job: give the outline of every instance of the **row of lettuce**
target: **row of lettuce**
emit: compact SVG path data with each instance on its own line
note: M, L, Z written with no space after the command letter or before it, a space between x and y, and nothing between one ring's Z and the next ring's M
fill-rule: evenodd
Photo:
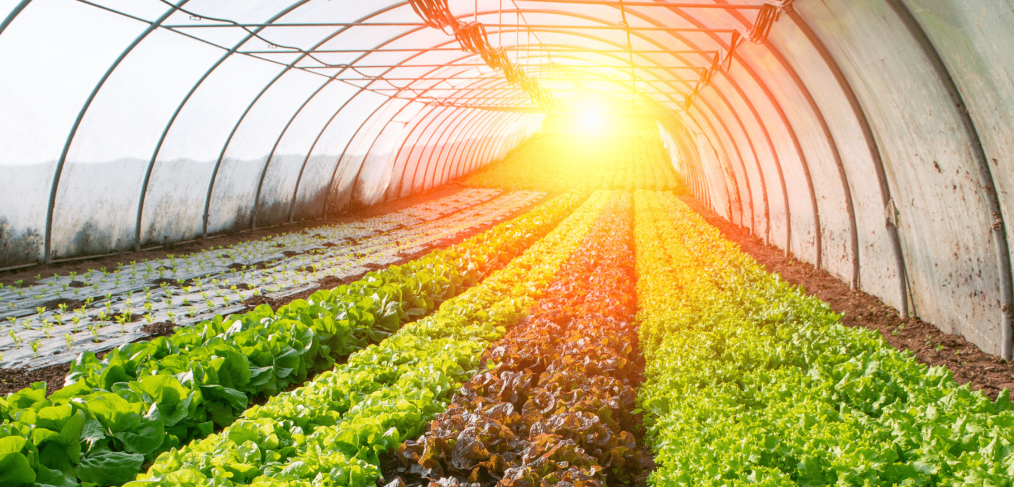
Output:
M351 354L347 363L321 374L302 387L275 396L262 406L250 407L241 418L220 433L160 455L148 472L126 486L275 485L301 486L320 485L371 485L380 477L380 456L420 433L428 421L445 409L452 394L467 380L479 372L479 358L485 349L522 318L523 313L541 294L559 266L580 243L607 200L606 195L593 195L557 228L503 268L460 295L444 302L435 313L403 327L385 341Z
M631 484L642 467L642 456L633 433L636 392L636 329L632 322L636 306L631 197L628 193L609 205L579 247L559 270L544 295L524 322L491 346L483 357L489 366L455 393L447 410L430 423L422 438L407 441L397 451L398 466L384 470L388 487L411 485L597 486Z
M875 331L843 327L827 305L769 274L669 193L637 192L636 228L640 337L646 360L646 379L638 398L646 412L658 467L651 480L654 485L1011 485L1014 477L1014 409L1005 390L995 402L956 383L946 368L921 365L911 354L889 347Z
M222 317L177 330L172 336L124 345L99 359L92 353L84 353L72 364L65 387L46 397L44 382L0 399L0 485L117 485L131 480L160 454L190 443L232 423L257 398L272 397L319 372L333 368L335 360L393 335L402 325L426 315L508 263L549 232L584 200L579 195L565 194L547 202L528 213L446 249L438 250L407 264L368 274L364 279L290 303L275 310L264 304L245 314Z

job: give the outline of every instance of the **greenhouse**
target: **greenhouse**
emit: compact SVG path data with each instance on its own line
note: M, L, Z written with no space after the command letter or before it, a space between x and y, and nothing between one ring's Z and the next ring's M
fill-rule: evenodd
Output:
M0 0L0 388L0 487L195 486L561 487L786 485L1014 487L1014 225L1014 1L992 0Z

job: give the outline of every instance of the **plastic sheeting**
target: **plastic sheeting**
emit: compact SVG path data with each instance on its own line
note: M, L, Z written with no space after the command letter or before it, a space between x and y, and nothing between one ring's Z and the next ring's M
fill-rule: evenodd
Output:
M425 26L406 1L130 0L0 0L0 168L7 190L0 192L0 267L114 251L323 216L353 205L365 205L431 188L493 161L537 130L542 118L524 95L455 44L453 35ZM718 51L729 52L733 31L750 32L758 9L764 0L685 0L662 8L645 2L590 1L449 1L455 16L484 23L491 41L564 103L580 89L633 94L635 106L660 119L662 137L690 191L732 222L900 309L967 338L988 352L1011 356L1010 219L1014 186L1014 81L1014 4L1006 0L796 0L787 4L763 45L744 41L685 111L685 97Z

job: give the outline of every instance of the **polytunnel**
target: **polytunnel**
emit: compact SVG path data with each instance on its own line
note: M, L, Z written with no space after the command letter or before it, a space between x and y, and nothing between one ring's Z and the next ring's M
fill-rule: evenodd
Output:
M901 0L755 2L570 0L449 2L450 21L438 18L440 1L358 2L337 0L286 2L5 0L0 8L1 165L7 189L0 194L0 267L6 268L141 248L327 215L353 205L368 205L434 187L498 159L538 130L547 110L533 95L534 86L563 100L579 89L630 97L630 109L658 121L677 169L695 195L733 223L897 308L964 336L988 352L1011 357L1012 296L1008 216L1011 211L1014 89L1009 73L1014 65L1014 8L1009 1ZM452 30L480 23L488 39L526 79L507 78L478 50L460 46Z
M1011 220L1014 202L1014 0L0 0L0 486L383 485L387 487L597 487L607 485L1012 485L1014 464L1014 287Z

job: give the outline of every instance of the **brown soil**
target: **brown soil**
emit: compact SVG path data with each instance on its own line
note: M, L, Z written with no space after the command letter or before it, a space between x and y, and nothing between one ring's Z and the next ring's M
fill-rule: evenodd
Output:
M298 232L323 226L352 222L404 209L418 204L452 195L463 190L463 186L452 183L428 191L363 208L353 208L324 219L260 228L256 230L209 236L210 238L170 244L144 249L140 252L122 252L109 255L55 262L50 265L39 264L29 267L4 271L0 271L0 284L12 285L19 280L23 281L22 286L32 285L36 280L52 276L56 274L67 275L72 272L82 274L89 270L97 270L101 268L115 269L117 264L164 258L169 254L178 255L195 253L216 247L226 247L240 243L288 233Z
M0 397L28 387L33 383L42 381L47 383L47 396L62 388L71 364L57 364L33 370L19 369L0 369ZM109 351L95 353L98 358L104 357Z
M804 291L828 303L834 311L844 315L842 322L845 326L862 327L879 331L887 343L899 349L911 351L919 361L931 366L941 365L949 368L958 384L970 384L971 390L979 390L994 400L1002 389L1014 390L1014 364L984 352L960 336L943 333L933 325L917 318L901 319L899 313L876 297L853 289L824 270L819 270L810 264L785 255L783 250L765 244L747 230L736 226L718 216L690 197L680 195L681 199L713 225L771 272L778 273L788 282L802 287Z
M0 396L15 392L35 382L43 381L47 383L47 394L51 394L63 386L70 364L58 364L34 370L22 369L0 369ZM553 193L546 196L518 209L501 220L482 225L467 231L453 238L447 238L436 241L426 248L411 254L399 254L399 260L389 265L400 265L424 256L436 249L446 248L487 230L503 222L514 218L555 196ZM264 296L255 296L244 301L248 311L262 304L267 304L276 309L298 299L305 299L317 291L323 289L332 289L340 285L352 283L362 278L367 273L362 273L340 279L330 276L318 281L318 285L311 289L279 299L271 299ZM152 338L161 336L170 337L177 326L166 321L144 326L143 330ZM418 200L404 207L420 203L426 200ZM396 203L411 199L410 197L390 203ZM453 192L430 197L443 197ZM395 208L387 211L395 211L402 208ZM366 218L374 215L366 215L359 218ZM97 356L104 356L105 351Z

